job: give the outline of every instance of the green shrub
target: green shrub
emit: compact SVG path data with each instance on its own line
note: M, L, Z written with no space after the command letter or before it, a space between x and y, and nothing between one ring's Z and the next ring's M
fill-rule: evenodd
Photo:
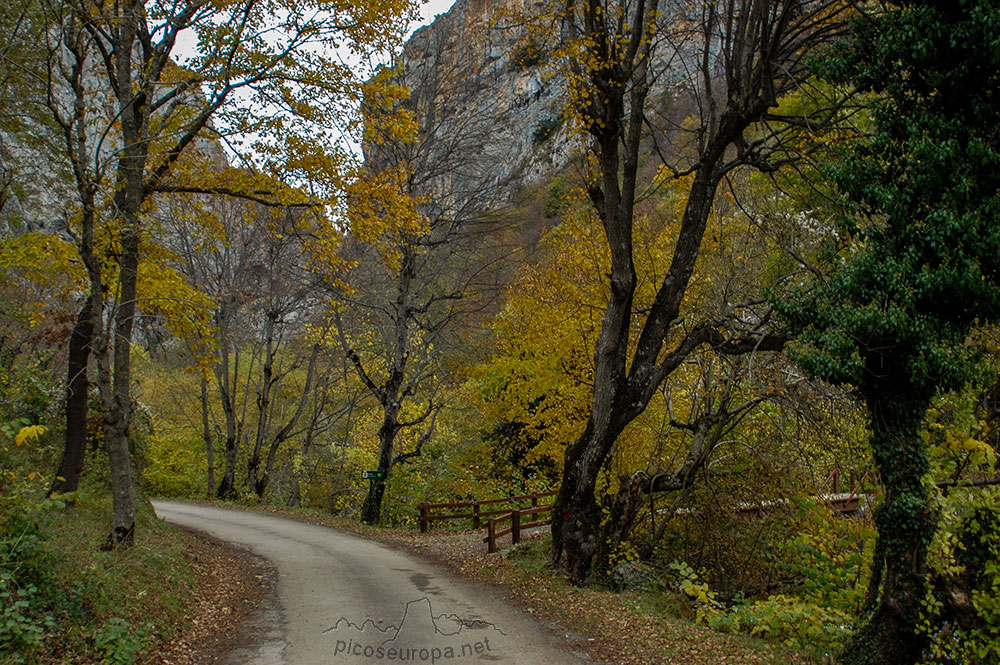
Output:
M38 590L33 584L19 585L12 574L7 570L0 570L0 662L23 663L30 662L28 658L42 651L46 633L56 626L51 614L39 610Z
M535 41L530 39L523 42L515 48L510 57L511 67L516 70L523 70L528 69L540 63L544 58L544 52L539 44Z
M794 594L819 607L829 607L837 611L855 615L861 612L870 572L870 565L875 537L871 523L864 519L832 517L828 509L815 499L801 498L793 502L796 506L796 533L769 548L766 552L783 578L793 580Z
M676 588L688 599L697 621L723 632L744 634L776 641L816 656L837 652L855 630L870 573L869 565L874 536L869 520L836 518L817 500L804 498L790 501L791 510L784 521L784 539L772 541L763 551L763 560L777 575L783 591L765 597L747 598L740 592L725 600L687 562L669 564Z
M535 145L543 143L555 133L561 125L561 119L557 116L541 120L536 127L533 134L533 142Z
M560 214L567 203L567 198L572 190L566 177L562 175L557 175L551 182L546 194L543 204L543 215L547 218L552 218L556 217Z
M41 531L42 517L49 509L64 505L61 501L49 500L34 506L21 492L6 492L0 501L0 514L4 515L0 523L0 662L21 663L35 662L34 656L42 653L56 626L54 611L65 609L69 600L51 592L58 585L53 572L54 558L45 546L45 538Z
M741 596L735 597L731 603L724 603L697 574L688 563L674 562L669 565L675 585L682 594L688 598L695 612L696 621L721 632L745 634L781 642L787 646L817 655L836 652L854 631L854 617L848 612L820 605L807 599L779 594L761 600L747 601Z
M93 636L93 642L102 659L101 665L129 665L135 661L137 655L146 647L148 640L148 629L141 627L133 630L127 621L119 617L113 617L95 630Z
M709 617L707 624L715 629L742 633L779 641L790 647L815 654L838 652L855 629L853 616L837 609L821 606L804 599L777 594L761 600L735 605L726 612L716 613Z

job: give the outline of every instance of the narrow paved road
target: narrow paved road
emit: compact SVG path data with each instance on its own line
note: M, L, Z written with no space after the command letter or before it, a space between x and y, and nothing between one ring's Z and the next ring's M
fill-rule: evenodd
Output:
M264 617L261 640L232 655L228 665L368 665L404 663L408 665L463 665L469 663L509 663L519 665L581 665L583 657L569 652L570 642L510 605L481 585L454 577L441 568L389 548L336 530L259 513L159 500L153 502L158 515L165 521L243 546L270 561L277 570L277 608Z

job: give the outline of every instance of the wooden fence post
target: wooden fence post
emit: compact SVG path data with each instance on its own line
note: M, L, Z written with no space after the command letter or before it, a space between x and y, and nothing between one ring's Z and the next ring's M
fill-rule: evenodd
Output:
M481 527L480 514L480 505L477 503L473 505L473 529L478 529Z
M420 533L427 533L428 529L427 510L428 512L427 502L423 502L419 505L420 513L419 523L420 525Z
M514 509L511 514L512 528L511 532L512 544L517 545L520 541L520 533L521 511L520 509Z
M487 535L488 553L494 553L497 551L496 542L496 522L495 518L491 518L488 520L487 529L488 533Z
M537 508L538 504L538 493L533 493L531 496L531 507L533 508Z

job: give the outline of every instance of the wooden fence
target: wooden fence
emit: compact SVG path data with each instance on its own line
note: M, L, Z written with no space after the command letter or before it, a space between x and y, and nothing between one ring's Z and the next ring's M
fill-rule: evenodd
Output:
M855 471L851 470L848 475L847 492L841 492L841 478L842 474L839 468L839 464L835 463L834 468L819 487L819 497L831 507L835 512L843 514L855 513L860 507L862 501L868 494L874 494L874 476L872 470L867 470L858 477ZM822 492L828 487L832 489L831 493Z
M487 525L487 534L482 541L486 543L489 554L497 551L497 540L510 533L512 544L516 545L521 541L521 530L535 527L548 525L552 522L551 515L546 519L536 519L539 515L551 511L552 505L546 505L523 509L514 509L502 517L489 519ZM510 526L498 529L498 525L510 521ZM535 519L527 522L523 520L534 515Z
M486 522L486 536L482 539L490 553L497 552L497 540L509 534L513 545L521 541L521 532L526 529L551 524L551 514L545 519L539 518L546 513L551 513L552 504L540 505L539 500L556 496L556 491L502 498L463 502L441 503L421 503L419 523L421 533L427 532L432 521L471 520L473 530L481 529L485 518ZM836 464L833 470L819 487L819 497L837 513L848 514L856 512L867 495L873 490L865 485L872 482L871 471L866 471L858 477L854 470L849 473L848 483L849 491L841 492L841 471ZM762 516L784 501L767 501L741 505L737 512L751 515ZM530 502L530 507L515 505ZM833 491L828 493L822 491L828 488Z
M420 514L419 523L421 533L426 533L432 521L471 519L473 530L482 528L482 519L503 515L509 517L513 510L521 507L517 505L500 508L492 508L504 504L518 504L530 502L530 511L539 507L539 499L555 496L556 492L547 492L511 497L464 502L446 503L423 503L419 505ZM465 508L472 509L467 512L453 512ZM438 513L434 512L443 509L452 512ZM551 506L540 506L547 511ZM485 506L489 510L482 510Z

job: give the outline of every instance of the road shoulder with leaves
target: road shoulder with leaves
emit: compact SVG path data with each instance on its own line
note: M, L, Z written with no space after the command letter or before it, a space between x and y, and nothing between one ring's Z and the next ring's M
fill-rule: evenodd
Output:
M722 634L695 624L684 617L695 613L668 594L631 591L617 593L605 589L572 587L545 565L546 535L540 532L520 547L488 556L477 532L445 532L422 534L406 529L372 528L344 518L284 508L259 507L262 511L316 524L343 529L445 567L452 573L487 584L524 612L548 625L578 652L585 653L592 664L621 665L777 665L808 664L812 662L800 654L771 643L743 636Z

